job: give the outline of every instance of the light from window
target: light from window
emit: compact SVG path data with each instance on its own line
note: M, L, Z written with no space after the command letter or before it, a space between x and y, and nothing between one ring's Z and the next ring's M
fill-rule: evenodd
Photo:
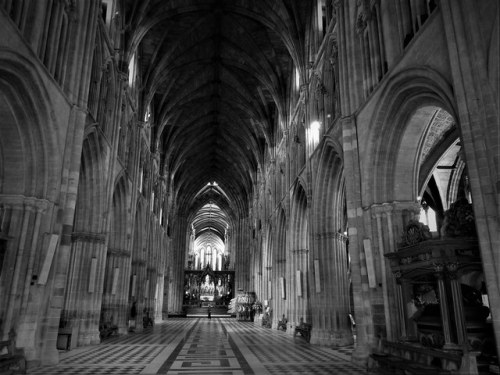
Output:
M149 122L151 115L150 108L149 104L148 106L144 116L144 122Z
M298 90L300 86L300 76L299 71L297 67L295 67L295 86L296 90Z
M429 206L426 210L422 207L420 211L420 222L428 226L430 231L433 232L437 232L437 228L436 215L435 211L430 207Z
M135 85L136 73L136 67L135 54L132 55L128 68L129 76L128 84L129 82L129 87L133 87Z
M316 147L319 142L319 140L321 124L319 121L313 121L310 126L310 134L309 132L311 142L313 148Z

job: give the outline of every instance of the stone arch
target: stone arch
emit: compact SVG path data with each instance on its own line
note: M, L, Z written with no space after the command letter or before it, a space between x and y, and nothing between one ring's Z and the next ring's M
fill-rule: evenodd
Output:
M305 181L299 176L299 181L295 187L292 199L292 206L290 222L292 233L291 239L292 247L296 247L304 249L308 248L308 244L307 237L309 212L308 210L309 204L307 190L305 187Z
M128 251L127 231L128 223L127 219L128 217L127 213L129 208L129 191L127 182L124 174L123 173L117 178L113 195L110 223L110 229L108 245L109 247Z
M105 166L108 156L108 149L98 131L94 126L86 129L85 139L83 141L78 192L75 214L74 227L74 232L85 232L100 233L104 232L104 209L106 205L104 192L106 188Z
M319 159L318 168L318 173L316 177L314 191L315 197L319 197L313 201L314 217L314 225L316 231L321 232L343 229L345 225L342 211L345 204L342 200L346 198L338 195L344 193L343 161L342 156L343 154L341 146L335 141L329 137L325 137L325 141L322 146Z
M378 112L374 115L375 121L371 127L366 149L366 155L371 155L371 168L365 168L367 187L364 192L367 202L378 203L396 201L416 201L418 194L419 156L422 150L422 141L429 125L418 119L424 115L425 108L431 106L443 109L456 119L455 102L451 86L439 73L429 68L419 67L404 71L394 76L384 89L378 105Z
M436 192L437 202L441 205L439 214L444 216L444 211L457 196L461 179L466 175L465 161L463 157L460 142L460 131L455 100L451 86L442 75L429 68L413 68L395 75L383 90L367 142L374 144L366 154L367 162L365 178L369 185L364 193L372 221L371 234L368 230L369 244L379 256L376 266L372 270L372 275L376 275L377 281L382 280L381 293L384 298L384 315L386 320L381 324L374 321L374 330L377 335L386 335L390 341L401 329L394 318L398 312L396 308L393 278L390 274L390 263L382 255L397 252L400 235L410 219L423 219L424 215L420 214L425 206L421 196L424 191L432 189ZM448 158L447 166L452 172L444 178L441 186L435 177L438 173L437 165ZM437 187L430 187L430 173ZM439 231L439 218L435 217L438 225L430 231Z
M60 143L57 136L59 133L55 119L50 116L53 106L48 100L50 96L46 91L36 68L27 60L13 51L2 49L0 64L0 110L1 115L0 138L0 194L8 194L22 195L29 197L43 197L53 201L58 199L61 164L57 162L60 151Z
M55 104L43 79L43 75L31 61L14 51L6 48L0 48L0 247L0 293L2 297L2 307L0 311L0 339L6 340L12 328L18 335L16 345L25 348L26 357L30 360L40 355L43 350L52 350L53 344L48 344L45 321L38 313L50 308L50 286L53 282L52 272L44 287L33 286L36 273L36 259L40 258L47 247L41 246L47 235L57 232L60 226L54 229L55 221L55 204L60 201L62 166L62 153L61 140L64 136L64 127L59 127L61 119L54 116Z

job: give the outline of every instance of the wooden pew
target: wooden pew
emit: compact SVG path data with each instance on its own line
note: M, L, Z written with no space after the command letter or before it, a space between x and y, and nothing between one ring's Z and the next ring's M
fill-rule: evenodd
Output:
M301 316L300 320L300 324L299 325L295 327L294 336L296 336L299 332L301 336L305 338L307 342L310 342L311 331L312 329L312 324L303 322L303 318Z
M9 333L9 339L4 341L0 341L0 352L7 351L5 354L0 354L0 374L26 374L26 362L23 350L16 348L15 343L15 333L12 329Z

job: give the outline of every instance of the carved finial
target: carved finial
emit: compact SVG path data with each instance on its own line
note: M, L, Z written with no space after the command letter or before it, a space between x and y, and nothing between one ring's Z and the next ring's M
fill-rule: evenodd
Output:
M356 30L357 34L362 34L366 28L367 27L367 23L365 14L364 12L360 12L358 15L356 25Z
M464 198L458 200L450 206L450 209L446 211L442 228L441 229L441 233L442 237L473 237L477 236L473 209L471 204Z
M431 237L430 231L428 226L422 223L415 220L411 220L406 227L404 233L402 237L402 245L407 246L414 245L420 242L430 239Z

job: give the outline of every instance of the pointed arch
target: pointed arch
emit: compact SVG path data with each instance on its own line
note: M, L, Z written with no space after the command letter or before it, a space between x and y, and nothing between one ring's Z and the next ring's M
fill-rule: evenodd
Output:
M55 120L49 115L53 107L37 69L32 63L17 53L8 49L0 48L0 73L0 194L13 194L18 195L44 197L52 201L56 201L58 197L61 164L53 161L58 160L61 150L60 145L58 125Z
M424 67L416 67L399 73L390 80L384 90L377 106L378 110L366 144L366 155L372 155L370 167L364 168L367 184L364 193L367 202L410 201L416 201L418 195L417 186L419 168L418 157L421 150L421 141L429 125L422 122L417 123L410 121L418 110L427 106L432 106L443 108L456 119L456 107L452 89L450 83L439 73L430 68Z

